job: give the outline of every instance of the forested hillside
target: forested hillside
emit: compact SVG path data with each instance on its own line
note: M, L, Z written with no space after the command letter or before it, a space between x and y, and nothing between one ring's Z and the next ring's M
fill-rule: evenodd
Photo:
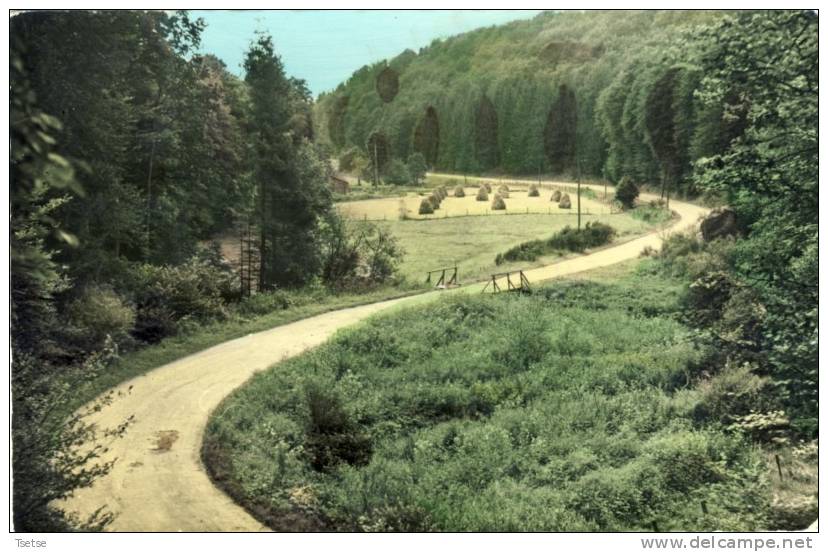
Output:
M543 13L531 20L478 30L435 42L416 53L408 49L393 59L361 68L334 91L319 98L316 108L324 135L337 149L364 148L372 131L385 135L393 155L405 160L414 150L423 151L433 168L475 173L499 170L509 174L574 174L578 160L584 174L616 181L626 174L641 182L659 183L662 168L659 162L664 155L675 155L669 177L677 183L685 181L690 171L690 160L711 153L739 126L718 120L719 110L703 105L693 94L704 74L697 55L707 47L692 33L702 25L719 23L725 12L642 12ZM652 129L653 119L663 119L665 109L680 129L680 143L673 145L674 153L666 151ZM377 77L387 66L398 74L398 94L387 104L375 90ZM436 129L426 144L419 133L424 125Z

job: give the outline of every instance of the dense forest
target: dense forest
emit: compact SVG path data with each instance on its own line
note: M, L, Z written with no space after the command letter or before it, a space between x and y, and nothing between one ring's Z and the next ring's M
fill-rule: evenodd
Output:
M337 215L330 192L331 158L367 179L402 184L422 178L426 167L459 173L582 176L622 185L632 205L639 185L723 207L735 221L723 240L680 235L669 239L658 256L657 269L683 281L679 321L692 329L693 344L711 353L697 370L718 383L732 399L710 417L764 445L816 439L818 424L818 16L811 12L620 12L544 13L533 19L465 33L360 69L334 91L313 99L304 81L287 75L270 35L258 34L245 54L243 78L233 75L218 58L199 48L204 23L183 12L28 12L10 18L10 220L14 507L16 529L102 528L111 518L70 519L53 504L107 471L107 465L87 466L102 450L77 451L76 444L91 441L97 431L74 412L77 387L107 372L123 352L148 347L203 323L226 320L235 312L262 314L290 302L290 292L312 290L365 293L392 282L402 251L380 225L351 225ZM238 274L209 241L240 228L255 232L257 245L256 289L262 292L246 298Z
M227 319L233 312L258 312L285 299L243 297L238 273L209 240L240 225L256 234L255 290L301 289L311 282L323 287L370 287L389 277L397 253L394 241L377 228L349 229L333 211L328 183L331 172L326 153L313 140L312 99L303 81L287 76L269 35L258 35L245 55L243 80L231 74L219 58L198 52L203 23L184 12L26 12L11 18L11 332L14 351L15 523L18 528L64 527L62 515L48 504L91 481L98 472L77 471L88 459L70 451L72 444L89 437L91 430L79 417L60 418L72 404L72 389L106 371L121 353L154 343L204 322ZM48 460L56 455L63 459L57 467ZM362 271L363 262L376 269Z

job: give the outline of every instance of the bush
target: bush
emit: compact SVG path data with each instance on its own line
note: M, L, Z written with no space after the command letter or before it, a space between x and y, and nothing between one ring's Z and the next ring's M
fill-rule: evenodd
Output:
M137 309L137 313L134 336L142 341L155 342L178 331L179 323L186 318L201 320L224 319L227 313L224 297L232 291L228 288L231 283L236 281L234 277L199 256L194 256L184 264L173 266L139 265L133 270L128 284L134 296Z
M487 187L485 186L480 186L477 193L476 197L476 201L488 201L488 194Z
M538 185L532 184L529 188L528 193L528 197L539 197L539 190L537 186Z
M504 184L498 188L498 196L499 194L501 198L509 198L509 194L510 190L508 186Z
M309 413L307 422L304 448L309 458L309 463L318 471L326 471L343 462L358 466L366 465L370 460L372 452L371 441L347 415L338 396L331 393L320 386L313 384L306 389L306 403Z
M598 222L588 222L584 228L580 230L574 229L568 226L554 235L548 242L549 246L554 249L560 249L575 252L581 252L590 247L595 247L609 243L615 235L615 230L610 226L606 224Z
M492 193L492 188L491 183L485 182L487 183L483 183L482 186L485 187L487 193Z
M491 210L505 210L506 206L505 202L500 193L496 194L495 195L491 205Z
M465 197L465 191L462 185L458 185L454 190L454 197L456 197L460 198Z
M635 201L639 194L639 190L631 178L626 176L621 178L616 188L615 199L618 200L625 209L631 209L634 207Z
M427 198L431 204L433 210L438 210L440 207L441 202L441 198L433 193Z
M770 398L770 378L756 375L751 365L745 363L740 365L727 364L721 372L700 382L697 387L699 394L699 401L694 410L694 416L700 420L718 421L728 425L738 417L757 411L770 411L775 407Z
M412 180L415 185L419 184L421 180L425 178L428 167L425 159L422 153L419 152L415 152L408 157L407 165L411 180Z
M289 293L284 290L275 290L262 293L257 293L245 298L239 303L238 308L239 313L246 315L261 315L270 313L275 311L284 310L293 305L293 301Z
M559 202L561 199L561 195L562 195L560 190L554 190L550 198L550 201L555 202Z
M568 194L564 193L563 195L562 193L560 200L558 204L558 207L562 209L570 209L571 207L571 201Z
M398 159L393 159L389 165L385 177L386 182L395 185L405 185L411 183L411 176L407 167L404 162Z
M329 288L342 289L386 282L394 275L403 253L393 235L387 230L373 223L361 222L350 222L337 215L331 215L321 231L322 253L322 280ZM422 200L420 213L424 205L430 209L431 205L426 198Z
M109 287L99 286L91 286L84 289L78 297L67 306L66 312L70 325L70 339L86 351L93 351L101 349L105 343L108 335L116 343L123 343L128 340L129 334L135 323L135 309L124 302L122 298Z
M425 198L421 200L418 212L421 215L430 214L434 214L434 209L430 198Z
M546 243L542 240L535 240L522 243L508 250L504 253L496 255L495 264L499 265L505 262L524 261L532 261L548 253Z

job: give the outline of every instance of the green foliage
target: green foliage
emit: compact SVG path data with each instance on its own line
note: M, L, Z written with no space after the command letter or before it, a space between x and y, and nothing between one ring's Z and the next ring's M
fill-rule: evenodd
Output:
M673 217L672 212L666 208L666 205L655 202L650 202L649 204L643 205L639 205L630 212L630 215L637 220L641 220L650 224L659 224L669 222Z
M142 341L156 342L165 337L177 333L181 324L189 320L206 321L225 318L228 314L226 303L229 298L237 296L239 287L237 277L226 267L218 267L202 256L194 256L184 264L160 266L146 264L138 265L133 269L128 286L135 302L137 311L134 336Z
M465 190L463 186L462 185L458 185L454 190L453 194L455 198L456 197L460 198L465 197Z
M555 254L562 254L566 252L582 252L588 248L600 246L610 242L617 232L610 226L600 222L594 221L587 223L583 229L579 230L567 227L557 232L547 240L534 240L520 244L496 256L495 263L499 265L505 262L524 261L533 261L540 257Z
M122 298L109 287L87 287L81 291L80 295L67 306L66 313L74 333L73 340L77 341L85 351L99 351L110 338L115 343L123 343L128 340L129 334L133 328L136 316L134 308L126 304Z
M528 196L531 197L539 197L540 195L537 185L531 184L528 191Z
M635 202L639 194L638 186L635 184L631 178L625 176L620 181L616 188L615 195L615 199L620 202L625 209L631 209L635 206Z
M414 185L419 185L425 178L428 167L426 160L423 154L418 152L416 152L408 156L407 167Z
M398 159L393 159L390 163L385 176L385 181L390 184L395 185L404 185L412 183L413 180L408 168L404 162Z
M309 514L327 529L384 530L401 527L447 531L502 530L648 530L654 520L665 530L763 529L770 502L759 453L737 436L714 425L695 427L693 407L675 391L689 385L687 371L701 356L688 341L689 333L669 317L677 310L678 284L641 272L609 285L559 282L529 297L456 297L369 320L356 329L341 332L332 342L260 374L230 397L208 424L207 436L232 462L228 478L243 491L241 503L265 504L276 520L291 503L289 488L312 486L317 508ZM362 435L371 442L371 456L353 465L326 454L331 461L321 473L302 452L308 448L308 389L324 390L314 400L327 433L315 430L316 435ZM283 474L276 488L266 485L274 473ZM640 309L629 310L631 296L640 300ZM662 304L660 315L644 308ZM347 438L335 437L328 451ZM710 511L706 516L698 505L703 500Z
M311 383L305 393L306 402L309 414L306 426L304 447L313 468L320 471L332 469L341 462L359 466L369 462L372 450L370 439L352 422L343 408L339 397L317 385Z
M439 120L436 109L432 106L426 108L422 117L418 122L414 130L413 141L412 145L415 152L423 156L424 161L427 167L433 167L437 163L439 156L439 145L440 137Z
M503 197L504 196L500 193L495 194L495 195L491 205L491 210L506 210L506 204Z
M480 186L477 192L476 197L476 201L488 201L488 192L486 187L484 186Z
M474 132L475 158L478 167L483 170L491 170L499 165L499 138L498 115L495 106L485 94L480 100L476 110Z
M108 345L102 352L86 359L81 366L60 370L25 353L16 354L11 375L12 407L12 438L13 442L12 469L14 474L13 513L14 528L18 531L53 531L64 532L72 530L96 531L103 529L115 516L103 507L84 520L66 513L55 502L67 498L77 489L91 486L95 480L109 472L114 462L100 459L106 451L105 441L122 435L131 420L126 418L121 426L103 429L89 422L90 415L113 401L115 395L109 392L81 410L68 413L78 387L94 379L108 368L115 353Z
M340 171L349 172L355 171L357 169L358 159L361 154L360 149L353 147L342 152L338 159L338 167Z
M552 173L560 174L566 170L574 170L576 163L577 122L577 103L574 91L565 84L560 84L557 98L549 111L544 132L544 148Z
M290 130L291 116L295 113L297 105L310 104L310 99L296 83L286 77L280 57L275 53L271 37L262 34L249 48L244 64L251 100L251 116L255 174L258 189L257 208L260 221L260 287L265 290L277 287L296 287L308 282L319 272L320 264L317 237L320 218L330 210L331 198L327 183L331 171L321 152L307 141L307 137Z
M322 247L322 282L333 290L356 289L385 284L394 278L404 253L397 240L387 229L369 222L352 222L331 213L322 229L321 235Z

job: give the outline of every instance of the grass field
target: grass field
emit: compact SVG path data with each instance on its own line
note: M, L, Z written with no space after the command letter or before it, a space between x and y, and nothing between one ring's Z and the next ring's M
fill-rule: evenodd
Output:
M461 282L477 280L491 273L516 268L526 268L548 264L555 261L558 257L543 257L534 261L495 265L495 255L528 240L547 238L568 225L573 227L577 225L576 215L531 215L450 217L428 221L413 220L380 222L398 238L405 251L405 255L400 269L401 274L412 282L424 281L426 271L446 266L458 265ZM597 216L583 216L583 223L596 220L610 224L618 233L620 239L648 231L655 226L625 214Z
M418 210L422 199L428 196L428 192L409 192L403 197L393 197L336 203L340 213L350 218L359 220L435 219L473 215L494 215L501 216L509 214L549 214L562 215L576 212L576 197L571 193L572 208L568 209L559 208L557 202L550 201L552 189L541 189L539 197L529 197L525 184L518 186L510 185L509 197L505 199L506 210L491 211L491 204L499 184L493 180L492 190L487 201L476 201L477 187L465 187L465 197L459 198L453 196L454 188L448 189L449 195L432 215L419 215ZM610 207L583 194L581 201L582 214L609 214Z
M605 531L640 530L755 530L764 526L770 498L763 455L736 435L698 418L695 412L706 397L691 385L702 353L690 341L689 332L674 320L682 284L629 263L626 271L604 271L604 281L553 282L530 296L445 296L441 301L374 318L358 327L340 332L328 344L260 373L220 404L207 426L203 455L213 478L260 519L280 530Z

